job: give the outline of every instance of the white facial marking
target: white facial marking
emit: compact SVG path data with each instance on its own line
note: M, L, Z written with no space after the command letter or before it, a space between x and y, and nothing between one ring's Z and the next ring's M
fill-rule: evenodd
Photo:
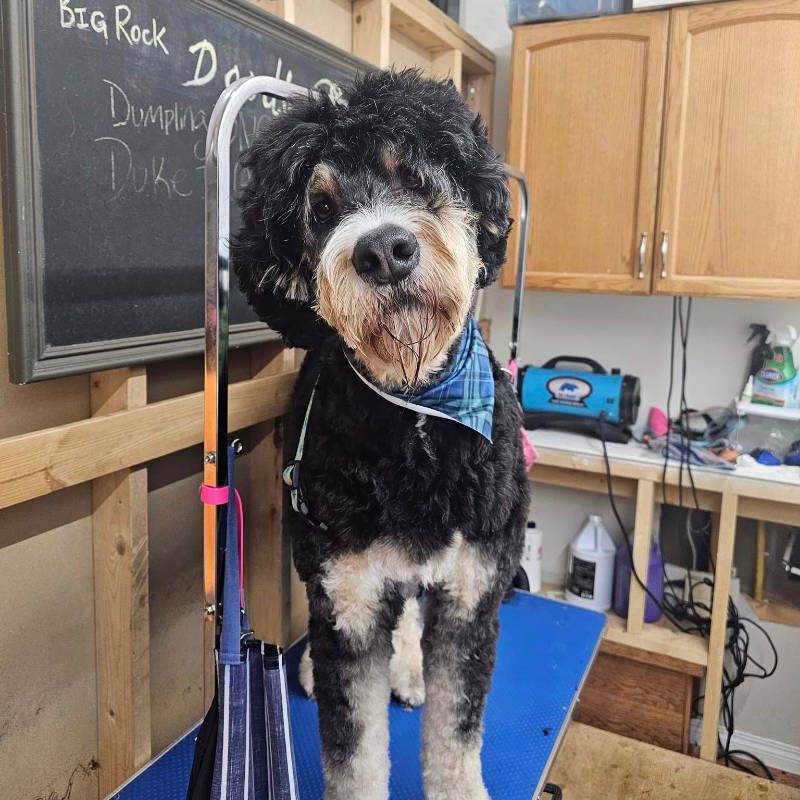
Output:
M479 272L482 266L477 250L475 219L472 212L452 202L444 202L435 210L400 202L379 202L371 207L359 209L340 220L321 253L317 270L318 297L317 308L320 314L340 335L377 381L389 387L402 387L427 380L444 362L449 348L462 329L471 304ZM352 262L353 249L363 235L385 224L399 225L416 236L420 250L419 263L410 275L396 286L377 286L364 281L358 274Z

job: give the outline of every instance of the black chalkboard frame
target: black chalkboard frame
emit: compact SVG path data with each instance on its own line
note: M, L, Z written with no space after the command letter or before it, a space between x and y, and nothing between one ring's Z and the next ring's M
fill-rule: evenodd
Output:
M203 353L203 328L70 345L54 346L46 344L44 325L44 261L41 175L35 138L37 133L33 15L34 0L1 0L0 5L0 171L2 196L9 368L11 382L22 383L176 358ZM193 0L189 1L264 33L301 52L329 58L353 74L374 69L372 65L241 0ZM235 348L277 339L278 335L259 322L231 325L230 345Z

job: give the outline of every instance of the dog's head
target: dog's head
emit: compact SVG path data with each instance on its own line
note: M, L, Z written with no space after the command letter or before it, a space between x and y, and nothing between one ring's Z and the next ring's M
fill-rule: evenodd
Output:
M310 348L334 330L378 382L393 388L425 382L446 358L449 347L461 331L476 289L492 283L504 261L509 225L509 195L502 165L488 143L485 125L467 107L452 84L425 79L415 71L369 73L354 82L344 105L323 96L292 101L287 112L263 129L243 158L250 175L242 197L244 227L233 243L233 263L241 285L254 309L292 345Z

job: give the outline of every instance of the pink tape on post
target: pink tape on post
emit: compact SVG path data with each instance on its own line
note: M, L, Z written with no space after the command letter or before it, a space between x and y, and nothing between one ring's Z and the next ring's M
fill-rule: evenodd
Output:
M240 606L244 608L244 533L243 504L239 493L236 489L234 493L237 507L239 551L239 578ZM201 484L200 491L200 499L203 504L214 505L226 505L229 501L229 486L217 487Z
M520 427L524 458L526 469L529 471L539 456L535 448L531 443L524 427ZM508 363L508 369L512 384L516 385L516 381L518 374L518 365L515 359L510 359Z

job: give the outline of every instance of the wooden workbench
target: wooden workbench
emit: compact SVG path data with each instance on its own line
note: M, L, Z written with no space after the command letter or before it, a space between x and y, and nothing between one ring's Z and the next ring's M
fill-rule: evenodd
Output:
M696 467L692 469L699 507L713 514L712 555L716 566L710 636L707 640L644 623L645 593L631 576L628 623L615 626L611 634L617 642L702 667L706 672L706 689L700 757L710 761L716 760L728 600L737 518L742 517L800 526L800 467L756 467L728 471ZM633 561L638 575L647 575L654 505L663 499L672 504L690 506L694 503L685 469L681 482L678 466L672 461L664 474L663 457L634 442L624 445L611 443L607 445L615 495L635 499ZM539 430L528 435L540 455L530 473L533 482L606 494L607 490L602 445L598 439L559 431Z
M682 755L677 753L573 722L569 728L548 779L562 788L564 798L582 800L752 800L800 800L800 790Z

